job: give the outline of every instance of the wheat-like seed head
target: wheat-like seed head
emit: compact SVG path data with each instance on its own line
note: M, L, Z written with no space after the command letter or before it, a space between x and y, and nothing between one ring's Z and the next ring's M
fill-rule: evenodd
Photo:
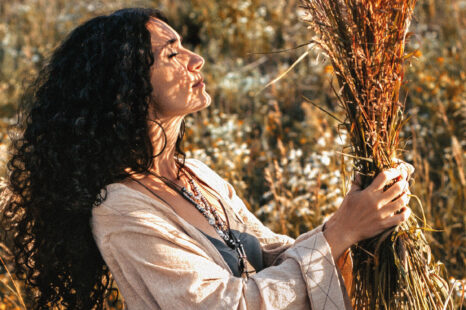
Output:
M382 170L397 165L394 161L400 146L399 134L404 123L404 104L400 100L400 91L403 85L405 50L405 43L416 0L302 0L302 7L306 13L304 19L315 34L313 41L324 53L333 67L338 84L338 90L334 87L335 93L347 117L343 123L350 137L357 171L363 175L363 186L369 185L374 176ZM416 220L412 217L408 222L384 232L378 236L361 242L353 248L354 273L353 305L358 309L441 309L445 306L454 307L448 299L448 286L446 281L441 278L439 268L430 258L430 249Z

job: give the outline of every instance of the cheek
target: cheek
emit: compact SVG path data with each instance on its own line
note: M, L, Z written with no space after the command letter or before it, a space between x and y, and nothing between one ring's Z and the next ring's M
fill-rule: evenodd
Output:
M186 76L174 69L170 70L166 69L167 70L155 71L152 73L151 84L152 82L153 93L154 97L160 100L170 99L174 99L182 92L186 85Z
M175 114L181 110L185 109L185 105L190 99L191 95L190 90L185 88L180 82L169 81L165 80L155 79L152 84L153 90L152 94L154 101L154 108L156 112L159 117L169 116L175 113Z
M151 82L153 90L152 89L152 94L154 98L157 102L161 102L165 101L171 91L172 86L170 84L168 80L160 78L160 76L156 76L151 79Z

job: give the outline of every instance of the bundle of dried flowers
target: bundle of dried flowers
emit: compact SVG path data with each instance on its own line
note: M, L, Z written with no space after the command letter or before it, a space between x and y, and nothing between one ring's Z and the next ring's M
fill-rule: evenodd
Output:
M356 171L362 175L363 187L367 186L380 171L397 165L394 159L399 151L399 133L405 121L404 114L404 105L399 99L404 73L403 67L404 61L409 55L405 55L405 43L416 0L302 0L302 6L306 14L304 18L316 35L313 40L321 49L333 67L340 88L335 93L347 116L343 124L350 136L352 153ZM354 266L353 275L353 304L356 309L440 309L453 308L447 283L442 277L441 264L433 262L429 247L415 217L411 216L408 221L373 238L360 242L352 248Z

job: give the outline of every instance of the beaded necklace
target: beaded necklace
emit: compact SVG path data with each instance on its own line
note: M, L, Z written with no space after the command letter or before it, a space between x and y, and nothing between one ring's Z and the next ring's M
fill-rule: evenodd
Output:
M235 250L238 257L239 266L238 267L242 277L248 279L251 272L248 267L249 265L244 247L240 240L232 233L226 211L224 206L220 199L216 198L225 213L226 222L220 217L216 209L209 203L200 190L193 178L189 177L187 173L183 170L182 172L187 178L192 191L190 191L185 187L179 185L167 178L149 171L150 174L158 178L168 186L180 194L183 198L189 202L206 218L208 222L231 249ZM155 196L161 199L161 197L155 193L149 188L138 180L132 179L144 187ZM162 199L165 203L169 205L166 201Z

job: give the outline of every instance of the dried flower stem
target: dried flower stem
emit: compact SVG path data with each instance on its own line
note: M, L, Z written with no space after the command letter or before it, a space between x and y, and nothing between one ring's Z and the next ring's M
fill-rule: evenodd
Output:
M306 14L304 18L317 35L312 40L319 46L332 64L340 89L334 92L346 114L346 119L342 123L349 133L356 170L363 176L363 187L366 187L381 170L396 166L395 158L400 145L399 134L405 122L403 114L404 104L398 100L404 76L403 64L408 55L404 54L405 43L416 0L301 0ZM432 261L429 247L415 218L411 217L408 221L397 227L386 231L375 237L358 243L353 249L354 271L353 304L356 309L442 309L446 306L453 308L452 302L448 300L448 284L441 276L440 264Z

